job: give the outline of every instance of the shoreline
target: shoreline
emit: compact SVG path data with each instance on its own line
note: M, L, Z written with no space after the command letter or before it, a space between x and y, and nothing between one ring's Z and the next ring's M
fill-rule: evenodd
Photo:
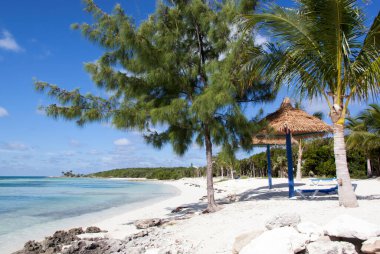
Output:
M66 230L77 227L81 227L85 228L91 226L95 226L99 222L99 218L111 218L126 213L125 211L131 212L138 209L141 209L155 203L158 203L167 199L180 195L180 191L173 186L169 186L174 189L172 193L159 197L150 198L146 200L139 201L123 204L119 206L115 206L105 209L99 211L91 212L72 217L65 218L31 226L23 229L13 231L12 234L7 234L3 235L4 241L0 246L0 253L10 253L22 249L25 243L30 240L42 241L47 236L51 235L58 230ZM156 181L142 181L151 184L167 184ZM125 178L118 179L113 179L114 180L134 181ZM14 234L17 234L18 238L14 239ZM33 232L32 234L28 232Z
M354 180L357 185L356 193L359 198L359 208L345 208L339 206L337 195L322 195L313 200L300 199L290 200L287 194L287 179L279 178L273 178L273 189L268 191L266 178L235 179L226 179L222 181L215 180L215 197L218 201L223 203L221 210L215 213L207 214L201 214L207 204L207 200L200 200L206 193L206 178L187 178L171 181L153 181L153 183L170 185L178 190L177 195L156 202L148 201L143 205L139 202L139 207L125 211L119 207L117 214L109 215L102 218L97 218L90 226L96 226L103 230L107 230L107 233L84 234L79 236L83 238L104 237L114 239L124 240L127 236L144 231L135 228L133 222L137 220L158 218L162 219L185 215L191 210L191 214L188 219L178 220L160 227L154 227L150 229L154 234L138 240L136 244L143 244L147 240L150 244L147 248L159 249L161 245L180 246L185 246L189 253L207 254L218 253L231 253L236 237L248 232L265 230L265 221L270 217L279 213L294 212L300 215L302 221L308 221L322 226L339 215L347 214L380 226L380 183L378 179ZM180 206L184 206L189 209L179 213L171 213L171 211ZM296 182L297 186L307 183L307 178L300 182ZM234 196L238 197L236 202L225 198ZM81 222L80 226L84 227L86 223Z
M94 224L103 230L109 231L103 235L107 237L121 240L130 235L140 231L133 224L134 221L143 219L160 218L165 218L170 216L173 209L185 203L190 203L199 202L199 197L206 193L206 191L199 187L187 186L180 180L176 180L170 181L166 180L162 181L157 180L150 183L165 184L177 189L177 192L175 196L155 202L150 205L148 200L140 207L99 221Z

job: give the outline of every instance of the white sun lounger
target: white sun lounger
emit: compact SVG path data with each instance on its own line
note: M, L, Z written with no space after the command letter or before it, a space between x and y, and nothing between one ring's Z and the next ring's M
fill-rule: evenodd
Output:
M337 193L338 189L338 185L334 185L336 186L324 186L319 187L317 186L305 189L300 189L302 188L295 189L296 193L298 193L302 198L307 199L307 198L314 199L318 193L329 194L333 194Z
M313 178L309 179L313 186L314 185L318 185L316 186L320 185L331 184L337 183L337 178Z
M337 194L338 190L338 185L336 184L335 186L329 185L331 186L309 186L309 188L299 188L295 189L295 192L299 194L302 198L306 199L308 198L313 199L315 198L317 194L321 193L326 194ZM357 184L352 184L353 189L355 192L357 185Z

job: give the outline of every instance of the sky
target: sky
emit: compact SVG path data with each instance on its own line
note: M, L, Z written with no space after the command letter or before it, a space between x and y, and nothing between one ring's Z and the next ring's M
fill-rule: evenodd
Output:
M84 127L79 127L73 122L48 118L38 108L42 105L47 105L52 102L46 95L38 93L34 90L33 80L37 79L58 85L67 89L80 88L82 92L89 92L99 95L100 91L95 89L88 74L84 71L83 63L95 61L102 54L102 50L82 37L79 31L69 29L72 23L92 22L90 16L83 11L84 6L80 0L16 0L14 1L1 1L0 6L0 175L15 175L57 176L63 171L72 170L77 173L87 173L117 168L135 167L182 166L202 166L206 163L204 150L195 145L182 157L176 156L169 145L160 150L156 149L145 143L140 133L133 131L128 132L116 130L108 124L89 124ZM115 4L119 2L127 13L138 23L145 19L155 8L156 0L98 0L94 1L106 12L110 12ZM283 88L274 102L263 105L255 105L254 111L262 107L267 114L276 110L285 96L295 96ZM370 23L380 9L380 0L375 0L364 6ZM310 113L323 110L327 116L327 107L321 101L315 100L304 104ZM354 114L365 108L366 104L355 103L351 108L351 113ZM255 149L249 153L243 152L238 153L239 158L247 157L262 150ZM277 1L281 5L292 5L289 0ZM265 42L268 38L261 36L258 41Z

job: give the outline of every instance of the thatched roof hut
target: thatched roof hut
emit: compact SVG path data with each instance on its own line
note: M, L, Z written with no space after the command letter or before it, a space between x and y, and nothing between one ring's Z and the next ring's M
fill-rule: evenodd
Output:
M278 110L268 115L264 120L267 124L267 128L262 131L253 138L253 143L257 145L285 145L285 134L287 129L291 132L294 139L311 137L312 136L322 136L327 133L332 132L332 128L327 124L318 118L311 115L300 109L297 109L292 106L289 98L285 98Z
M320 119L309 114L302 110L294 108L291 103L289 98L285 98L278 110L268 115L264 120L267 127L258 134L253 137L252 140L253 144L260 146L267 145L268 174L269 188L272 188L271 164L270 151L270 145L286 145L288 165L289 198L293 198L295 194L294 189L292 151L291 144L299 142L297 140L314 136L322 136L328 132L332 132L332 128Z

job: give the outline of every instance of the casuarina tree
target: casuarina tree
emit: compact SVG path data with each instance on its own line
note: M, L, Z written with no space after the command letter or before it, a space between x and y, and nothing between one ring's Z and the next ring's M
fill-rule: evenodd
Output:
M266 48L267 57L261 57L259 61L267 63L263 71L271 75L277 85L289 84L303 95L308 95L309 99L321 97L329 108L329 115L333 124L334 136L334 148L336 172L339 183L339 203L346 207L357 207L358 203L352 187L347 162L346 150L344 138L344 125L349 105L353 100L366 101L371 94L377 96L379 92L380 68L380 16L376 16L373 23L368 29L365 25L365 17L357 0L297 0L295 8L287 8L276 5L271 5L259 14L245 15L244 22L247 27L254 27L258 25L273 35L273 43Z
M45 91L57 100L57 104L47 105L45 109L48 116L74 120L80 125L96 121L110 121L116 128L121 130L136 129L142 132L147 142L158 148L170 143L176 154L183 155L195 141L200 146L205 147L207 163L207 192L208 202L207 211L212 212L218 209L214 197L212 163L212 155L213 147L226 145L247 149L251 147L251 135L258 129L254 121L248 119L244 113L247 103L262 102L273 98L271 86L241 71L245 56L243 48L255 48L252 36L240 32L241 28L233 22L238 14L253 12L256 1L236 1L176 0L159 2L155 12L138 26L125 13L121 6L117 5L111 14L104 13L93 1L87 0L85 10L93 15L94 23L77 24L74 28L81 30L85 38L104 49L104 54L95 62L86 64L86 69L96 86L112 95L104 98L89 94L84 95L78 90L69 91L46 82L37 81L35 85L38 91Z

